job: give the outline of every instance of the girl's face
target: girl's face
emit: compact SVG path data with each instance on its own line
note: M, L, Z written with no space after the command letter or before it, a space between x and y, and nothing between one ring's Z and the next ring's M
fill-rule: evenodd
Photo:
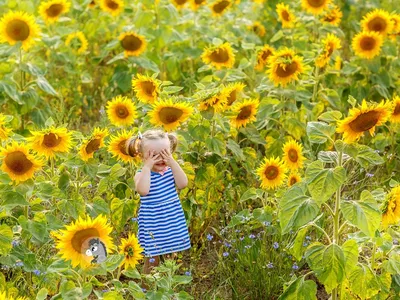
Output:
M153 140L149 140L145 142L144 147L144 159L147 159L149 155L149 151L154 151L154 156L155 156L160 153L163 149L170 149L170 143L169 139L165 138L166 139ZM155 172L159 172L163 170L166 166L166 164L162 161L161 161L156 164L155 163L152 170Z

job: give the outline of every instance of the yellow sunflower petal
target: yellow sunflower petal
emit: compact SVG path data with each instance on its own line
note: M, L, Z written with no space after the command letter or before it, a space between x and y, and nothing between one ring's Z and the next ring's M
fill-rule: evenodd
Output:
M397 225L398 222L399 224L400 218L400 186L397 186L392 189L385 199L385 201L382 206L382 228L385 229L390 225Z
M270 56L268 60L269 66L267 72L269 75L269 79L276 85L280 85L285 86L289 83L295 80L299 80L298 76L304 72L303 58L295 54L293 50L286 48Z
M191 5L192 9L196 11L197 9L198 11L199 7L205 5L207 0L191 0Z
M88 42L83 32L79 31L77 32L75 32L68 35L66 40L65 42L66 46L70 46L70 44L72 48L75 53L80 54L85 53L88 47Z
M124 53L125 57L132 56L138 56L145 51L147 44L147 43L144 36L137 34L133 32L123 32L119 37L120 42L123 49L124 49Z
M106 111L111 123L116 126L128 126L132 124L137 117L137 112L135 106L131 100L124 96L117 96L107 103Z
M28 140L32 149L48 158L54 157L58 153L62 153L69 152L72 145L72 132L68 132L67 128L59 128L51 127L46 129L38 131L32 131L32 137L29 137Z
M370 12L365 16L361 22L361 26L363 30L364 31L368 32L369 31L377 32L378 34L385 35L391 32L393 28L393 24L394 25L392 21L389 13L381 9L375 9L374 11Z
M331 1L332 0L302 0L302 8L306 10L308 12L317 15L322 13L328 6Z
M325 66L329 61L334 51L341 48L341 43L339 38L334 35L330 33L329 33L326 38L322 40L323 48L323 52L317 57L316 61L316 65L321 68Z
M160 101L153 105L152 111L148 113L151 119L150 120L151 123L158 126L162 126L166 131L170 131L174 130L182 123L187 120L193 111L193 108L187 103L181 102L173 103L171 99Z
M39 9L39 13L45 21L47 23L53 23L57 21L61 15L66 13L70 10L71 3L65 0L48 0L50 1L45 1L40 3Z
M261 22L255 21L251 27L250 25L250 30L254 32L254 33L260 37L261 37L265 36L266 32L265 26L260 23Z
M246 85L242 83L239 82L235 83L231 83L224 87L223 88L220 94L227 95L227 101L226 105L229 106L231 106L238 98L239 93L243 90Z
M171 0L173 4L177 7L178 10L183 8L185 5L185 4L189 2L189 0Z
M352 47L356 54L357 55L363 58L370 59L380 54L381 48L383 41L382 36L375 32L361 32L356 35L352 41Z
M305 158L302 153L302 145L297 142L293 140L290 140L292 141L286 142L283 146L283 153L284 151L283 159L287 167L292 170L296 170L302 168L303 166L303 162Z
M261 165L256 171L256 172L259 177L261 181L261 188L274 189L282 185L285 179L286 179L284 163L278 158L273 158L269 159L265 158Z
M391 122L396 123L400 123L400 98L399 96L395 96L392 101L393 109L393 111L391 117Z
M91 136L91 137L84 141L80 147L79 153L81 157L82 160L87 161L91 158L92 158L94 153L102 147L104 146L104 139L108 134L108 130L106 129L95 128Z
M282 28L290 28L294 27L294 23L296 20L295 16L294 15L290 10L289 5L285 5L284 3L278 3L276 7L276 11L278 15L279 20L282 24Z
M343 14L339 8L335 5L332 5L332 8L325 13L321 19L322 22L327 23L328 23L334 26L338 26L340 23L343 16Z
M289 187L301 181L301 178L298 173L291 173L288 177L288 178L287 182Z
M210 64L218 69L218 70L223 68L224 67L228 68L232 68L234 64L235 60L235 56L229 43L223 43L225 44L204 49L203 53L201 57L204 63L209 64Z
M125 269L126 269L130 267L134 268L143 257L142 251L143 253L144 249L140 246L138 240L134 234L130 233L127 239L123 238L122 240L121 238L121 244L119 247L119 253L124 255L124 259L121 263L122 266L123 264Z
M217 0L209 6L212 12L213 16L221 16L232 4L233 3L229 0Z
M135 162L139 163L140 162L138 157L134 157L130 156L127 152L126 145L127 140L131 138L134 134L132 131L126 132L128 131L123 130L120 132L115 136L112 136L109 143L108 150L111 154L119 160L121 160L125 162Z
M137 79L133 79L132 81L132 85L133 89L135 92L137 97L141 102L146 103L153 103L157 100L160 93L160 82L157 80L151 77L139 74L137 74Z
M8 137L11 131L6 125L6 116L1 113L0 114L0 141L2 140L6 140Z
M259 105L259 100L257 99L253 99L249 100L246 100L242 102L236 104L232 106L231 110L237 114L231 118L231 124L237 128L240 128L241 126L246 127L246 125L256 120L256 117L257 109Z
M104 11L109 13L113 16L118 16L124 9L124 1L122 0L100 0L99 2L100 8Z
M275 49L272 47L268 45L264 45L262 49L257 53L257 63L255 67L255 69L261 71L264 67L268 65L268 61L269 57L273 55L275 53Z

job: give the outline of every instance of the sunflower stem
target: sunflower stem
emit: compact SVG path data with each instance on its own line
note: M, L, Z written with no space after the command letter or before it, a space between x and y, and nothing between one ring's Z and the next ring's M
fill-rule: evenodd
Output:
M374 271L375 263L375 259L376 247L376 243L374 243L373 246L372 252L371 263L371 267L372 271Z
M118 267L117 276L117 278L115 279L119 280L120 278L121 273L122 265Z
M315 76L314 74L315 82L313 89L312 102L316 102L317 98L318 91L319 77L319 68L320 67L316 66L315 71Z

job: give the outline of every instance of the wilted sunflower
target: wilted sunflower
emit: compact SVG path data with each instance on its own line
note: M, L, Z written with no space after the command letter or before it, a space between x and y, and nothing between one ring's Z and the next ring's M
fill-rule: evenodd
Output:
M376 56L380 53L383 42L383 38L380 34L376 32L371 31L369 32L360 32L353 38L352 43L352 47L356 54L362 58L371 59Z
M146 103L154 103L157 99L159 95L160 91L159 89L160 85L159 81L151 77L145 75L137 74L137 79L133 79L132 81L132 85L133 89L135 92L137 97L141 102Z
M343 14L339 8L335 5L332 5L332 8L326 12L322 18L321 19L322 22L327 23L328 23L334 26L338 26L341 21Z
M234 64L235 60L235 57L230 44L226 42L226 43L223 44L219 46L215 46L207 48L205 48L201 57L204 63L209 64L210 64L218 69L216 70L218 70L224 67L228 68L232 68Z
M131 100L124 96L117 96L112 99L112 101L108 101L106 109L107 114L110 121L113 125L118 126L127 126L132 124L137 116L137 112L135 106Z
M16 143L18 142L12 142L12 144L0 149L0 157L2 157L2 163L1 170L8 174L11 179L17 183L25 181L34 177L34 173L39 170L40 170L43 165L43 161L39 159L33 155L29 153L29 149L27 145Z
M132 56L138 56L145 51L147 43L144 37L133 32L125 32L120 35L119 38L121 45L124 50L124 53L125 57Z
M259 100L257 99L253 99L247 100L247 99L242 102L238 103L237 103L231 107L232 112L236 113L236 115L231 118L231 122L234 127L238 128L242 127L240 126L246 127L247 124L252 122L256 120L256 116L258 105L259 107Z
M348 117L338 123L336 132L343 133L343 138L346 143L351 143L359 139L365 132L369 131L372 136L375 131L376 126L379 126L383 124L387 121L391 114L391 106L389 102L385 104L383 100L380 104L375 103L373 104L368 104L364 99L360 108L352 108L349 113Z
M72 132L68 132L67 128L57 128L53 127L38 131L32 131L32 137L28 138L32 149L48 158L52 158L58 153L63 153L68 152L72 146Z
M275 50L274 48L268 45L264 45L262 49L258 52L257 57L257 63L255 67L255 69L261 71L268 63L268 59L270 56L274 54Z
M227 106L227 101L228 95L226 91L222 90L221 92L210 97L200 102L199 109L201 111L205 111L211 109L216 113L217 113L221 112L225 110Z
M196 10L201 6L205 4L207 0L191 0L191 6L193 10Z
M7 128L6 125L6 116L1 113L0 114L0 141L3 140L7 139L9 134L11 131L11 129Z
M210 8L212 12L213 16L221 16L232 4L233 3L229 0L217 0L212 4L211 3Z
M86 255L86 250L89 249L89 241L93 239L99 239L104 245L107 253L109 253L115 249L110 233L112 232L112 227L108 224L107 217L100 215L93 219L88 215L84 218L80 217L76 221L69 225L66 225L65 228L58 231L54 231L50 234L55 240L55 247L59 249L59 253L64 260L70 260L73 267L79 266L82 268L90 268L93 257Z
M39 27L35 22L34 17L24 12L14 12L10 11L1 18L0 23L0 42L7 42L11 45L14 45L18 42L22 42L22 47L25 51L29 49L32 45L34 43L34 39L39 36L40 31Z
M303 62L303 58L295 54L293 50L286 48L270 56L268 60L269 68L266 73L269 74L269 79L274 82L275 85L279 85L286 86L290 82L294 80L298 80L298 76L304 71Z
M117 16L122 12L124 8L124 4L123 0L100 0L99 2L100 8L104 11L109 13L113 16Z
M374 11L370 12L365 16L361 22L361 26L363 30L364 31L368 32L369 31L373 31L378 33L382 35L386 35L386 34L391 32L393 28L393 23L392 21L389 13L381 9L375 9Z
M393 107L393 112L391 116L391 122L396 123L400 123L400 98L399 96L395 96L392 101Z
M282 28L290 28L294 27L295 18L294 14L290 11L289 5L285 5L284 3L278 3L276 7L276 11L278 15L279 20L282 24Z
M288 178L287 182L289 187L297 183L298 182L302 181L301 180L300 175L299 177L298 173L291 173L288 177Z
M231 83L224 87L223 88L221 92L221 94L228 96L227 97L227 101L226 105L229 106L230 106L237 100L238 96L239 93L243 90L246 85L240 82L235 82L237 83Z
M66 46L70 46L71 44L71 47L75 53L80 54L85 53L88 47L88 42L84 34L80 31L76 32L75 32L68 35L66 40L65 42Z
M287 167L292 170L296 170L303 167L303 162L305 158L304 157L302 153L302 145L293 140L286 142L283 146L283 153L284 151L283 159Z
M182 123L187 120L193 111L193 108L187 103L181 102L173 103L171 99L166 100L161 100L153 105L152 111L147 114L151 117L150 122L154 125L162 126L166 131L170 131L174 130Z
M185 5L185 4L189 2L189 0L172 0L173 4L178 8L176 9L182 9Z
M81 157L82 160L87 161L91 158L93 157L94 152L104 146L104 139L108 134L108 130L106 129L95 128L90 138L83 142L80 148L79 153Z
M328 6L331 1L332 0L302 0L302 8L306 10L308 12L317 15L322 13Z
M40 14L47 24L48 23L52 23L56 22L61 15L66 13L70 10L71 3L65 0L48 0L50 1L41 2L41 3L38 9Z
M260 22L256 21L256 23L255 21L251 27L250 25L250 30L254 32L254 33L260 37L266 36L265 35L266 31L265 28Z
M116 136L112 136L109 143L108 150L109 152L113 154L113 157L115 157L119 160L121 160L125 162L135 161L135 159L138 160L138 157L135 158L129 155L126 150L126 141L132 137L133 136L133 132L128 132L124 130L121 130Z
M256 173L259 177L261 181L261 188L271 188L273 189L278 187L283 184L284 180L286 179L284 163L278 158L274 158L268 159L265 157L263 162L260 167L256 171Z
M318 56L315 63L318 67L323 68L329 61L334 51L341 48L341 43L339 38L334 35L330 33L329 33L326 38L322 40L323 48L324 48L322 53Z
M394 187L386 197L384 202L382 206L382 225L383 229L385 229L390 225L396 225L400 220L400 186L396 186L398 187Z
M125 257L123 261L122 260L121 265L125 265L124 266L125 269L130 268L128 267L134 268L143 257L142 253L144 250L140 245L138 241L138 240L134 234L130 233L127 239L123 238L122 240L121 238L121 244L119 247L119 253L124 255Z

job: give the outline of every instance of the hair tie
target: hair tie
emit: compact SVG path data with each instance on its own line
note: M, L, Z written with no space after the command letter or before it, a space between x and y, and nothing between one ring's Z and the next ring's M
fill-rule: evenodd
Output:
M140 131L138 131L138 138L141 139L142 139L142 135Z

